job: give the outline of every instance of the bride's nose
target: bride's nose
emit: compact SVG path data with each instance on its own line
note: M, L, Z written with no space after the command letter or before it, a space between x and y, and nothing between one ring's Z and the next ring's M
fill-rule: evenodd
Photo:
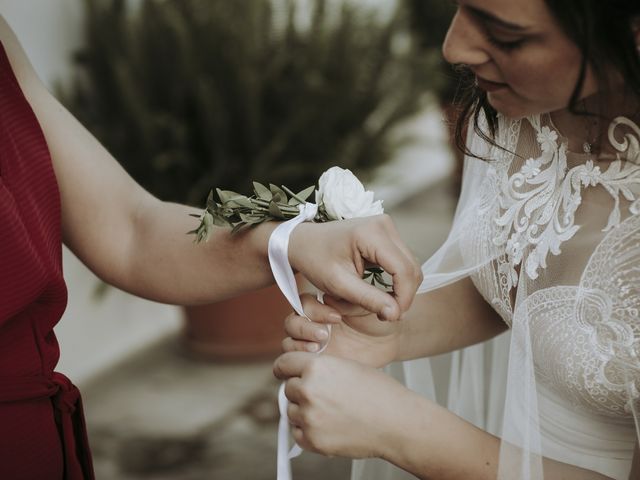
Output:
M463 64L474 66L483 64L490 60L490 57L484 48L486 45L486 40L484 35L470 17L462 11L458 10L452 20L442 47L443 55L447 62L454 64Z

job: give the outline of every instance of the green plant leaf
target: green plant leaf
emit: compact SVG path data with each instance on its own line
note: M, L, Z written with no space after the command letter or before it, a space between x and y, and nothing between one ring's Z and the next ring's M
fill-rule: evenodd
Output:
M218 196L219 196L223 204L225 204L232 201L236 201L237 202L239 198L247 198L247 197L234 191L217 189Z
M264 219L264 215L260 215L250 214L240 213L239 215L242 221L248 224L256 224L262 222Z
M213 190L210 190L209 195L208 193L206 204L207 208L209 208L213 207L218 204L215 201L214 194Z
M223 216L218 214L212 214L213 221L213 225L219 226L222 227L232 226L232 223Z
M297 194L296 195L297 198L303 202L307 200L311 195L315 191L316 187L315 185L312 185L303 190Z
M288 201L288 197L284 190L283 190L279 187L273 184L270 184L270 190L273 195L272 201L278 203L287 203Z
M279 207L276 203L272 201L269 205L269 213L274 217L278 219L284 220L285 218L284 214L282 212Z
M219 189L221 188L216 188L216 191L221 203L225 203L233 196L232 193L234 192L229 192Z
M272 199L273 195L271 191L266 187L260 183L254 181L253 183L254 191L257 197L263 200L269 201Z
M251 209L255 206L250 199L243 195L239 195L231 198L225 203L230 207L236 206Z

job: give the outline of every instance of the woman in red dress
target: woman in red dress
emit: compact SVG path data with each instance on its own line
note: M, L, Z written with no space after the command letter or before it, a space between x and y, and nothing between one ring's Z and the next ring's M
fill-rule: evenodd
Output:
M217 229L206 246L195 247L186 232L194 227L189 207L158 201L134 182L102 146L59 104L40 82L9 26L0 17L0 480L92 479L93 473L78 390L65 376L54 371L60 353L53 329L65 309L67 297L61 262L63 241L98 277L128 292L161 302L183 304L211 302L273 282L267 259L267 240L274 226L266 224L232 240L227 229ZM409 306L421 277L419 268L400 240L387 216L321 225L304 224L291 237L290 258L293 265L318 287L356 303L388 319L396 319ZM364 259L377 263L396 275L395 296L387 295L361 281L359 274Z

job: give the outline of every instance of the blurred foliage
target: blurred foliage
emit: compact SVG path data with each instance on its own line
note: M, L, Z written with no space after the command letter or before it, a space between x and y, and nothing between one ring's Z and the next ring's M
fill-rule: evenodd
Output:
M441 0L404 0L410 15L410 26L415 38L417 46L427 52L440 51L451 21L455 13L456 7L453 2ZM449 103L453 101L458 86L459 80L453 69L442 57L439 72L444 77L438 92L442 103Z
M86 46L76 55L77 75L70 89L60 93L63 101L85 126L103 143L137 181L161 199L202 205L210 189L215 186L248 194L252 180L286 185L296 191L315 183L323 170L337 164L362 175L389 159L397 146L391 131L421 108L421 99L442 80L431 74L438 65L439 53L414 49L409 32L409 18L402 2L390 18L382 18L378 12L365 10L347 2L309 0L308 26L298 20L305 16L296 0L140 0L134 8L125 0L86 0Z

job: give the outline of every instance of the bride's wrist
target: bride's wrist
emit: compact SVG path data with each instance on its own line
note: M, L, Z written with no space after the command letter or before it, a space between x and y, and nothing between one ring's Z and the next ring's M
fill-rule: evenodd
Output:
M402 394L398 397L399 401L394 404L393 415L387 428L388 436L381 446L379 457L403 469L410 471L414 470L416 453L424 456L424 440L432 428L433 408L433 403L420 395L404 387Z

